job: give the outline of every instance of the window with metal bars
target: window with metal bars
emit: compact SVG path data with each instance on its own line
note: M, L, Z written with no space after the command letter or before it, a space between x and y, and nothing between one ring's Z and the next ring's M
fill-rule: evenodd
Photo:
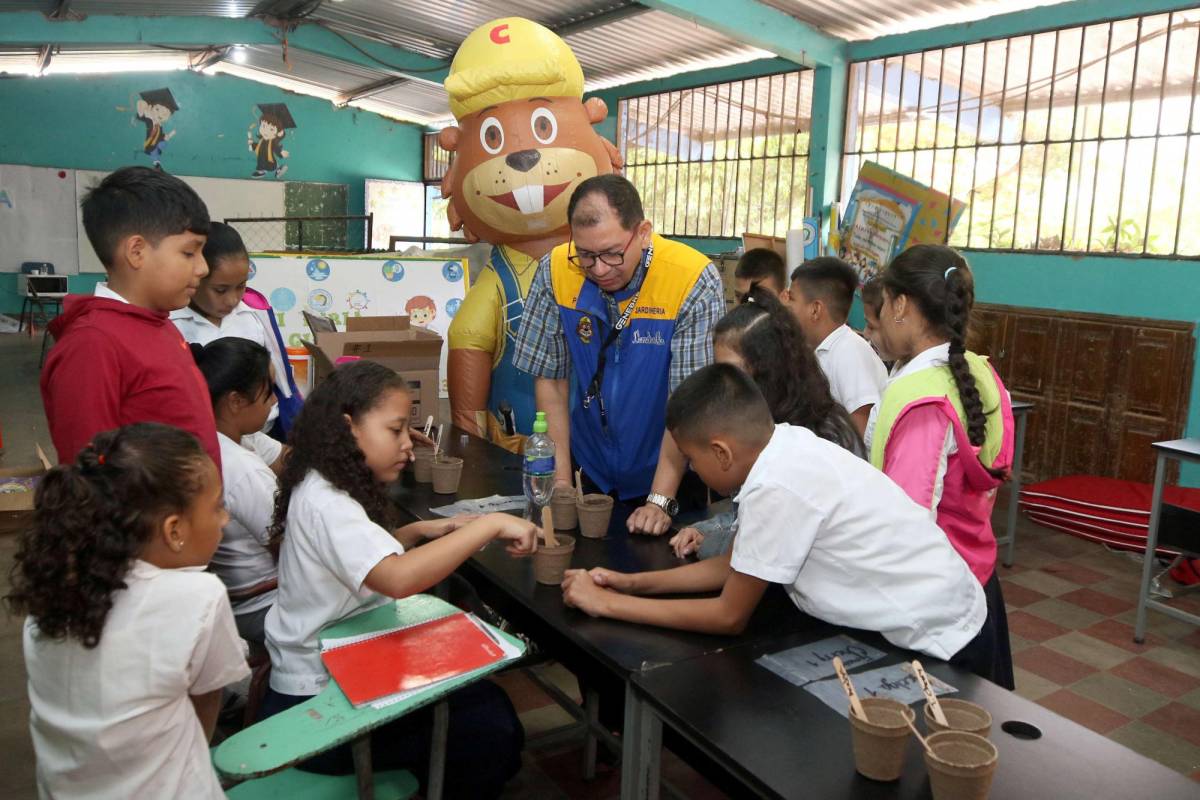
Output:
M1200 71L1200 8L1122 19L851 63L841 197L847 198L862 163L872 160L969 203L951 236L950 245L978 249L1191 256L1200 254L1200 227L1182 224L1200 215L1200 119L1197 81Z
M426 183L440 183L448 171L452 156L451 152L444 149L438 144L438 132L426 132L424 136L424 155L423 178Z
M807 209L808 163L812 97L812 70L802 70L619 100L617 140L626 164L624 173L639 190L647 216L661 234L702 238L736 238L747 232L783 237L789 229L799 227Z

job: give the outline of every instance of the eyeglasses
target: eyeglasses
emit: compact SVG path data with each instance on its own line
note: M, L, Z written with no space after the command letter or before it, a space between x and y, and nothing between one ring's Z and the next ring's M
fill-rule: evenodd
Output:
M618 267L622 265L627 251L637 235L636 227L625 244L619 251L611 251L596 253L585 251L576 250L574 254L568 256L568 262L584 270L592 270L598 261L608 267ZM567 242L569 250L573 240Z

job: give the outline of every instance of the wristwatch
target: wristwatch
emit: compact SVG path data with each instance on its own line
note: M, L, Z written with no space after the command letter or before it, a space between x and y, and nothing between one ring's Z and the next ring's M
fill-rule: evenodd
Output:
M646 502L660 508L671 517L677 516L679 510L679 504L677 500L658 493L651 493L646 497Z

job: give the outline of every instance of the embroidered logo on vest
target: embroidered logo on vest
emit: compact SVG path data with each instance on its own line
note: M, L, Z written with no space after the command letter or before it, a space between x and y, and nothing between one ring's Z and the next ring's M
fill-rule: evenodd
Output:
M645 344L662 346L667 343L661 332L656 330L651 335L643 334L641 331L635 330L632 336L632 344Z
M594 332L591 318L585 315L581 317L577 325L576 332L580 340L584 344L590 344L593 337Z

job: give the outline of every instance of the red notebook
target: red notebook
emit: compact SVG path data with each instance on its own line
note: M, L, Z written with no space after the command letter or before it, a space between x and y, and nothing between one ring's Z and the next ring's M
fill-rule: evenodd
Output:
M355 708L398 693L417 689L470 672L505 658L504 650L461 611L451 615L326 650L322 654L322 659L329 672Z

